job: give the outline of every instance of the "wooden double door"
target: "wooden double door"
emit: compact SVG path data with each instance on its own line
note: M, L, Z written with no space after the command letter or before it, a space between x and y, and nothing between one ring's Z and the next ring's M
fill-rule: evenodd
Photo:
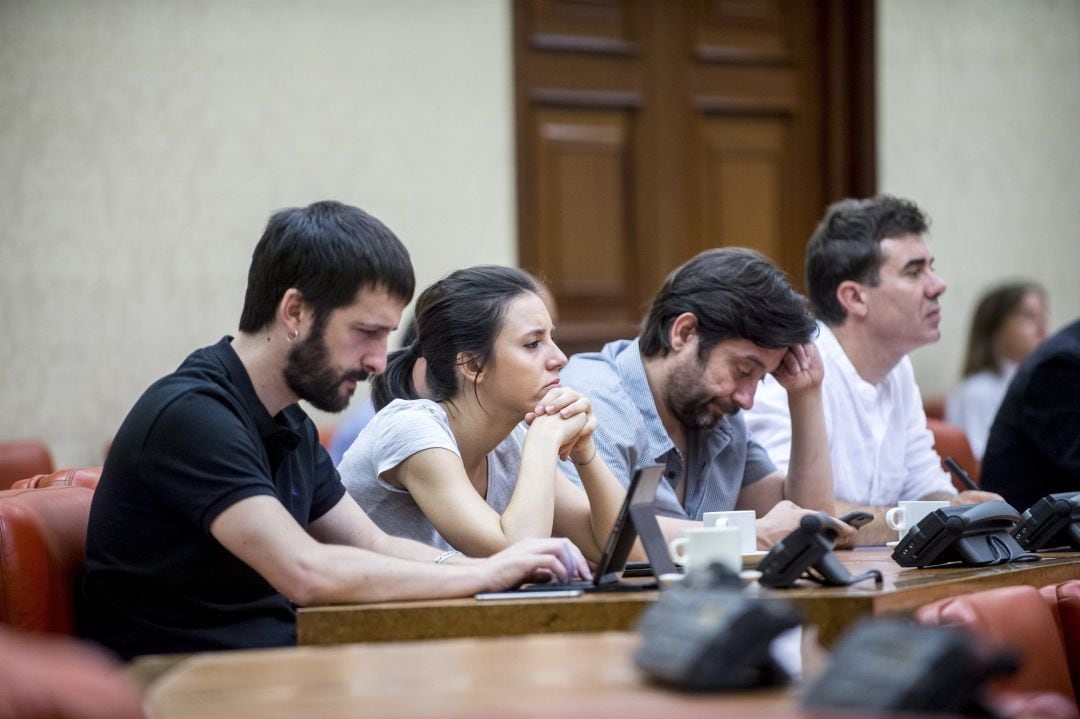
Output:
M705 248L726 246L749 246L773 258L801 288L806 240L828 203L845 196L868 195L874 192L873 0L518 0L514 7L520 264L546 278L559 305L558 341L568 353L592 349L613 338L634 336L649 301L669 271Z

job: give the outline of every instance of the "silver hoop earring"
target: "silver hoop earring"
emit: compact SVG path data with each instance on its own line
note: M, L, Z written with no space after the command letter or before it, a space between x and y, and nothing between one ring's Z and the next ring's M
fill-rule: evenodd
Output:
M294 330L287 334L287 341L291 343L297 339L299 334L298 330Z

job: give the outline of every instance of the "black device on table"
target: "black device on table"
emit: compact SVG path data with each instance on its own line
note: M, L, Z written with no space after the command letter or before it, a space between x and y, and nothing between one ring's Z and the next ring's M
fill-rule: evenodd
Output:
M922 567L957 562L972 566L996 565L1009 562L1038 560L1038 555L1025 552L1010 533L1021 519L1019 513L1004 501L993 501L972 505L956 505L937 509L927 515L905 534L892 553L892 558L903 567Z
M655 572L653 571L651 563L647 561L627 561L622 574L623 577L633 577L654 576Z
M791 588L801 577L828 586L844 586L872 578L878 583L882 583L882 574L877 570L871 570L853 577L832 551L839 534L835 519L822 513L803 516L799 527L774 545L757 567L762 574L758 581L763 586L771 588ZM865 512L852 512L839 519L858 528L872 520L874 516Z
M1016 657L989 644L981 644L968 635L952 628L915 625L896 619L862 620L843 635L834 649L828 666L803 695L803 705L816 710L823 708L861 709L889 713L944 713L967 716L996 716L983 705L982 686L993 675L1014 672L1019 666Z
M1011 534L1021 547L1029 551L1035 551L1046 548L1068 547L1080 551L1080 492L1066 492L1047 495L1039 500L1024 512L1019 523Z
M626 577L643 576L652 576L654 572L649 562L627 562L622 576ZM841 522L846 523L856 528L863 526L873 520L873 515L867 512L861 511L853 511L839 518ZM836 533L832 532L835 542Z
M666 684L693 691L731 690L782 684L790 677L772 656L771 645L778 634L799 625L801 617L785 602L760 600L740 594L741 583L737 575L719 564L712 564L709 568L692 572L684 582L661 594L659 600L644 612L636 627L643 639L634 657L636 665L652 678Z
M839 520L857 529L867 524L873 520L874 515L868 512L856 510L848 513L840 517Z
M650 466L638 470L634 473L591 582L583 580L560 583L552 582L526 585L509 591L497 593L498 597L531 593L548 593L561 590L577 590L588 592L634 591L657 588L657 582L627 583L619 581L636 539L640 537L650 564L660 574L677 571L656 518L654 506L655 496L665 468L661 466ZM492 598L492 593L475 595L479 598Z

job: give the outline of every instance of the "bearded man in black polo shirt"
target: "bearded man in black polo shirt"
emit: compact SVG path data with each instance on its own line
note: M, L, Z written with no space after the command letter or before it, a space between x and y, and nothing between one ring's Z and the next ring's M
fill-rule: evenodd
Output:
M143 654L295 644L295 607L323 603L452 597L505 588L529 578L588 576L588 568L578 549L564 539L526 540L486 560L469 559L382 533L346 493L313 424L296 402L303 398L324 411L344 410L358 383L385 368L387 340L414 291L413 271L406 249L388 228L364 211L333 201L274 213L253 255L238 335L193 352L176 371L152 385L136 403L113 440L91 508L84 575L77 596L78 632L127 657Z

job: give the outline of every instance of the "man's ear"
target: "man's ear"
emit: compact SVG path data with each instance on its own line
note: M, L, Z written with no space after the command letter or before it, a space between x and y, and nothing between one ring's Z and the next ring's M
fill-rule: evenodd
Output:
M294 339L299 335L305 325L310 319L311 312L300 290L290 287L283 295L279 302L277 315L283 325L288 336Z
M456 362L458 369L469 383L477 384L483 381L485 374L472 354L461 352L456 356Z
M836 296L839 303L845 310L848 315L862 318L868 314L869 309L866 300L867 300L864 288L861 284L851 280L847 280L840 283L836 291Z
M698 329L698 322L697 318L693 313L685 312L676 317L671 326L669 339L673 350L677 352L682 350L685 346L696 340Z

